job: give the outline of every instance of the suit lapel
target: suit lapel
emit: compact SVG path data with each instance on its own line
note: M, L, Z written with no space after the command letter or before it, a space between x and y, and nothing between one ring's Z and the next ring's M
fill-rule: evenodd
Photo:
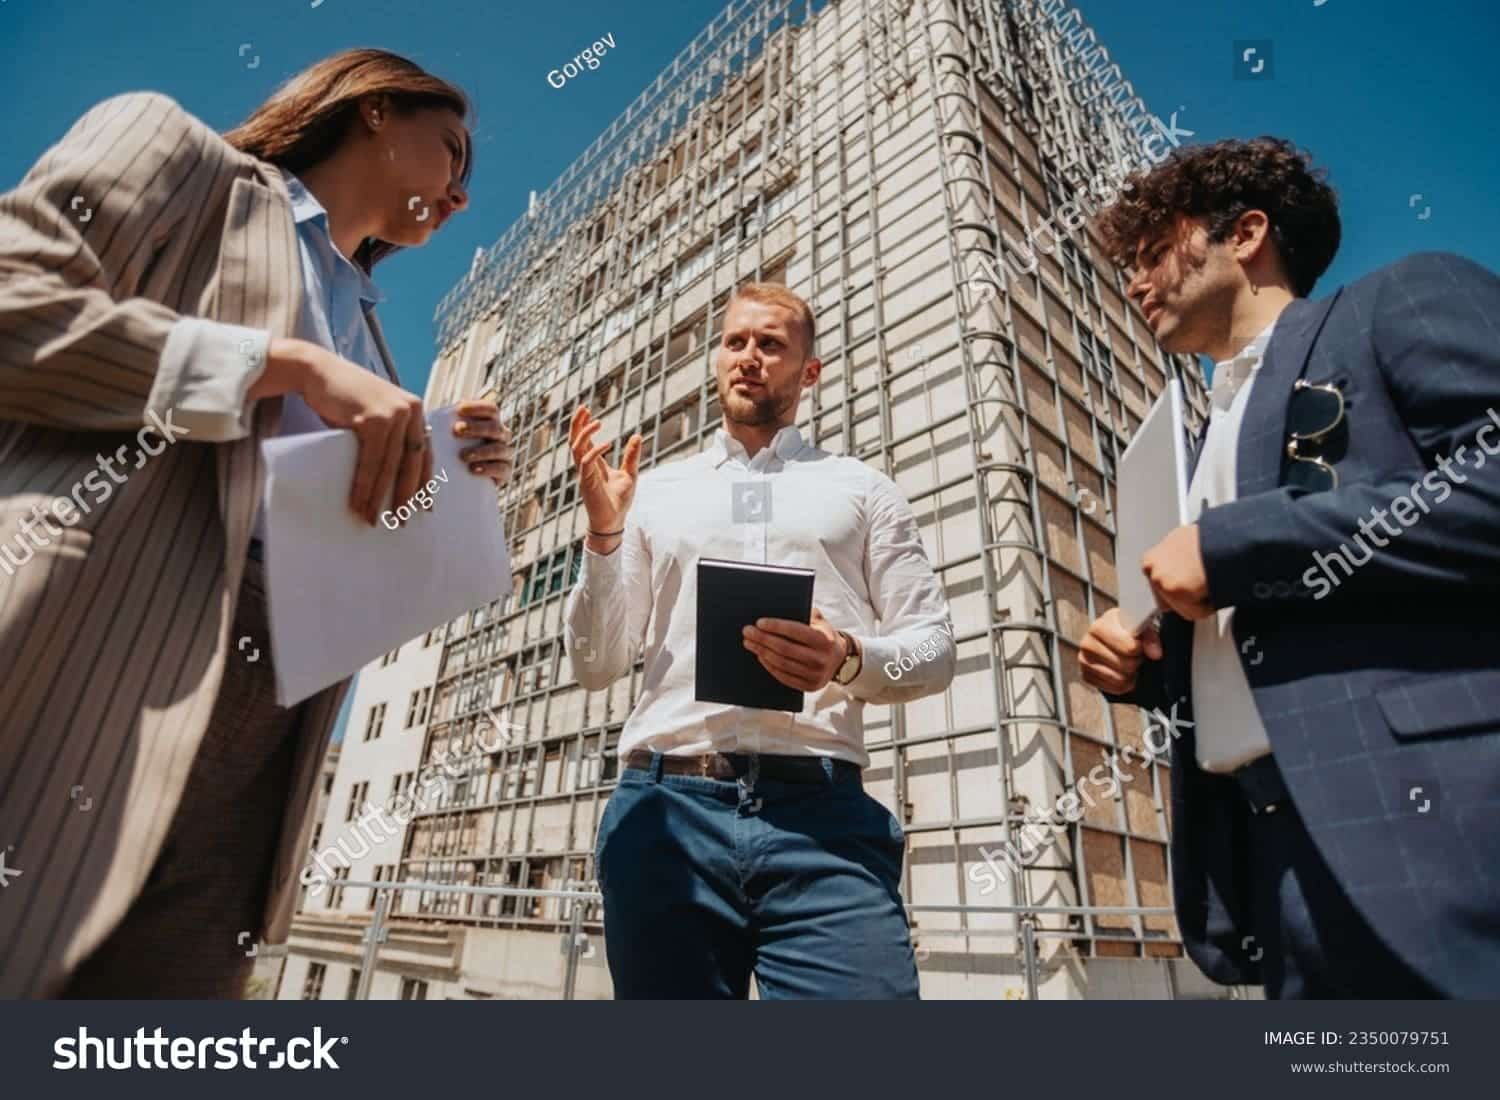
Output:
M1287 305L1278 319L1245 408L1236 448L1236 495L1240 499L1274 489L1280 484L1286 437L1288 406L1294 383L1305 370L1318 334L1343 288L1320 303L1297 299Z
M269 330L275 336L294 335L303 297L300 259L289 195L279 170L257 161L260 178L236 177L231 189L216 270L210 285L211 301L210 316L221 321ZM280 427L281 399L277 398L257 402L252 431L245 437L216 447L219 502L224 529L229 591L236 594L252 526L262 493L264 470L259 444L261 439L274 437Z

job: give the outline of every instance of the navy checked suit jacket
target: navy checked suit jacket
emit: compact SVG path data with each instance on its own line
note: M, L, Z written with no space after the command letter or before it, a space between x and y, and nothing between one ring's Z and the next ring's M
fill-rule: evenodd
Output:
M1500 996L1500 277L1458 255L1425 252L1384 267L1322 301L1294 300L1280 316L1252 389L1237 442L1237 499L1197 518L1211 602L1236 609L1232 630L1249 685L1291 798L1337 881L1385 944L1446 996ZM1163 660L1143 664L1134 693L1110 699L1175 713L1172 774L1174 898L1186 950L1209 977L1224 984L1260 983L1259 967L1250 956L1246 806L1233 781L1196 767L1190 687L1192 624L1169 613L1162 620ZM1338 487L1311 494L1286 485L1287 406L1297 378L1342 388L1346 417L1318 452L1338 470Z

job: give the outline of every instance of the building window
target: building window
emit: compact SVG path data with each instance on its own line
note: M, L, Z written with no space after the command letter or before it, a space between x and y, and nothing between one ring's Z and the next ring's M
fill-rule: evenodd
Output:
M414 786L416 771L409 771L404 773L399 773L392 778L391 790L385 805L388 811L394 811L396 800L411 790Z
M345 887L337 884L348 880L350 875L350 867L335 868L333 879L334 884L330 888L328 906L333 909L340 908Z
M679 263L673 283L674 290L680 291L708 269L714 258L715 251L712 245L705 244L684 261Z
M353 784L350 793L350 797L346 811L346 822L353 821L368 796L368 781Z
M382 702L371 707L367 719L367 723L363 737L364 742L378 738L381 734L386 710L386 703Z
M594 735L585 738L581 769L578 786L581 790L599 785L603 768L603 759L601 755L600 737Z
M374 869L374 882L381 882L386 880L387 865L377 865ZM378 891L375 887L368 890L367 910L374 910Z
M523 750L519 793L522 798L530 797L536 793L538 767L540 752L540 746L534 746Z
M425 724L428 715L432 689L430 685L411 693L404 728L408 729Z
M555 515L572 506L577 499L577 480L572 471L559 475L548 484L545 490L545 501L543 508L543 517Z
M561 860L548 860L529 867L527 878L527 890L547 890L548 870L553 864L560 864ZM547 899L534 896L529 896L523 899L523 910L525 915L533 919L542 917L544 904Z
M351 968L345 999L354 1001L357 997L358 988L362 972L360 968Z
M326 970L325 964L313 962L309 964L301 999L306 1000L319 1000L321 996Z
M519 662L517 694L523 695L543 690L551 685L554 660L553 643L547 642L535 647L530 647L521 651L519 655Z
M512 888L519 888L521 884L521 862L516 860L511 860L506 863L505 867L503 885ZM501 898L501 915L514 916L517 911L518 897L514 895L506 895Z
M600 783L607 783L617 778L619 762L618 746L621 730L606 733L605 739Z
M462 715L484 710L490 706L495 676L495 670L485 670L465 678L457 691L456 713Z
M401 987L400 1000L423 1000L427 999L428 982L409 978L403 978Z
M396 649L391 651L383 656L380 663L380 667L386 667L396 661L400 651L400 646Z

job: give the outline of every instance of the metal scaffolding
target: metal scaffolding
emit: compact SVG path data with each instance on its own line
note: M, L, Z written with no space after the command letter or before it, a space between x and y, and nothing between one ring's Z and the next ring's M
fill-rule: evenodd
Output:
M1088 179L1140 160L1141 102L1072 8L1029 0L732 1L491 248L484 250L438 310L440 355L428 392L433 407L492 387L517 438L517 472L500 499L515 566L515 593L449 625L432 703L425 757L467 752L471 770L407 830L400 879L540 892L589 878L594 831L618 763L611 753L639 689L640 667L601 693L578 688L562 646L562 603L578 572L584 528L564 426L580 402L605 421L601 439L643 433L642 468L700 451L720 423L712 351L731 288L750 279L785 283L813 303L824 369L798 423L819 447L855 456L891 476L910 500L953 609L959 670L949 691L899 707L866 706L867 786L907 823L906 883L927 982L952 974L981 996L1019 982L1018 956L1045 932L1044 984L1058 996L1081 994L1072 958L1179 956L1168 907L1166 767L1155 762L1065 825L1040 856L986 895L972 870L1000 847L1120 748L1143 744L1140 714L1110 706L1080 682L1076 641L1115 599L1113 482L1119 453L1171 373L1183 376L1196 416L1206 404L1198 370L1161 352L1090 231L1060 232L1024 276L1002 253L1084 194ZM456 891L415 898L407 912L437 920L563 931L562 910ZM496 752L478 755L492 713L526 732ZM1029 923L985 907L1043 911Z

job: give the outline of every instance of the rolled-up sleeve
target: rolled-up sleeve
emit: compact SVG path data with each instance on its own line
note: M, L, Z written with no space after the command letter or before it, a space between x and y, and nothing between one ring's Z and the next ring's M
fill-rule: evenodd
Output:
M249 390L265 370L270 332L207 319L189 317L176 322L168 336L146 408L164 417L170 410L195 438L223 441L249 435L253 403L246 398Z
M868 522L864 563L867 587L880 630L877 635L851 631L864 654L860 671L846 687L857 698L873 703L900 703L944 690L952 682L957 662L949 607L942 586L927 556L913 510L892 481L876 473L866 497Z

